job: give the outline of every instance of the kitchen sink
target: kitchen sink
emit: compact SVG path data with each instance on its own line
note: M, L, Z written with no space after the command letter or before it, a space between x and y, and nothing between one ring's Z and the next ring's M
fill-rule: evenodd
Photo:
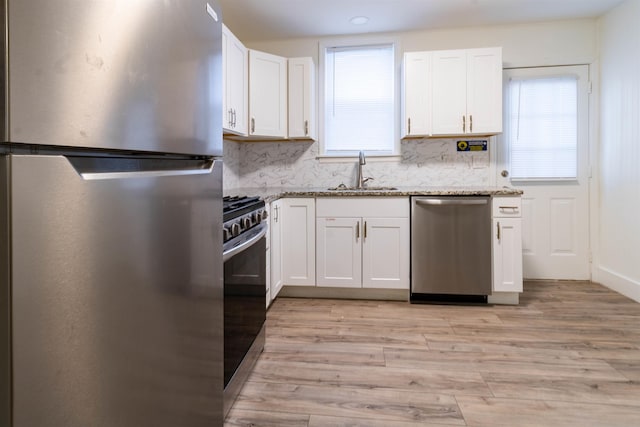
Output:
M392 191L397 190L397 187L385 186L369 186L361 188L353 187L348 187L343 185L341 186L328 188L329 191Z

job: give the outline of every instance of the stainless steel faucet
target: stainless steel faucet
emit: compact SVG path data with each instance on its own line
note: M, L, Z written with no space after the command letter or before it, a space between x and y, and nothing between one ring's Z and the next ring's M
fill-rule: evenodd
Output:
M370 177L364 178L363 177L362 170L362 166L366 164L365 153L362 151L359 152L359 157L357 173L357 179L356 188L359 189L363 189L365 185L366 182L374 179Z

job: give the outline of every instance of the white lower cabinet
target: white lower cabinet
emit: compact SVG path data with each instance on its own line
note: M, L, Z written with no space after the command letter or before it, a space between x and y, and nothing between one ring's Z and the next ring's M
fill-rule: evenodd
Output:
M324 198L317 201L316 239L316 255L317 285L327 287L373 288L390 289L409 289L409 202L407 198Z
M281 219L281 237L282 285L309 286L315 286L315 198L286 198L282 200Z
M521 205L521 197L495 197L492 204L493 216L492 240L493 250L493 292L523 292L522 257Z

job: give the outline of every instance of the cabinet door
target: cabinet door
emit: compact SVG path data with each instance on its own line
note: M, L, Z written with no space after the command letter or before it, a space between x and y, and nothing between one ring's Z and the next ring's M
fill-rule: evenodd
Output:
M274 300L280 291L283 283L282 278L282 257L281 253L282 249L281 234L281 224L282 200L277 200L271 203L270 216L270 263L271 267L270 282L270 296L271 300Z
M409 289L409 218L363 218L363 246L362 250L363 276L363 288L386 288Z
M247 135L247 124L248 84L248 59L247 50L240 40L236 38L226 26L223 26L222 36L223 40L223 126L225 133L241 135Z
M494 218L493 221L493 290L495 292L522 292L523 288L522 267L522 251L521 218Z
M283 199L281 233L282 275L283 285L315 286L315 200L311 198L289 198Z
M249 50L249 136L287 138L287 62L286 58L257 51Z
M361 244L363 237L360 218L317 218L316 245L317 286L351 287L361 287L362 280L361 251Z
M467 110L468 122L467 133L476 134L489 134L502 132L502 59L501 48L485 48L483 49L471 49L467 51Z
M315 101L315 67L312 58L308 57L302 58L289 58L288 61L288 137L294 139L309 139L316 140Z
M430 85L431 77L431 56L429 52L409 52L404 54L403 71L402 135L402 137L419 136L428 136L431 131L431 89Z
M466 50L449 50L445 51L432 51L432 135L457 135L464 134L468 127L466 115L467 79L467 67Z

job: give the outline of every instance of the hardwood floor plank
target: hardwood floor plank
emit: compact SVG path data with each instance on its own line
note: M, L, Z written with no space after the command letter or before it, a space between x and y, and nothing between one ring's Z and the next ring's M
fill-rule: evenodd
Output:
M309 427L309 415L301 414L295 414L270 411L257 411L232 408L225 421L225 427Z
M356 370L351 366L331 365L320 365L312 363L286 362L287 360L278 360L274 362L274 358L264 357L257 363L249 381L306 385L316 385L370 389L391 389L399 391L414 391L424 393L453 394L460 395L466 394L488 396L492 395L480 373L445 371L434 371L417 368L405 369L382 367L362 366Z
M441 426L447 426L447 424L434 423L422 421L418 422L395 421L366 418L352 418L323 416L311 415L309 422L309 427L418 427L429 426L434 427Z
M640 406L640 387L637 382L627 381L590 380L578 378L569 379L565 377L561 378L553 376L546 377L505 374L483 375L494 396L500 398L510 398L516 396L521 399L543 400L600 404Z
M434 351L426 350L385 348L385 358L389 367L396 367L409 368L418 366L424 369L455 371L480 372L485 374L506 372L514 374L531 375L586 378L616 381L626 381L625 377L604 361L598 360L557 356L552 358L537 354L527 355L516 353L509 354L501 353L481 353Z
M637 427L640 419L640 407L633 407L618 405L607 405L587 403L576 403L534 400L493 398L469 396L459 396L458 401L467 425L475 427L538 427L542 426L565 427L579 426L584 427Z
M282 361L283 363L292 362L305 362L310 363L347 365L360 366L385 366L385 361L382 345L369 345L363 344L355 345L349 342L329 343L308 343L304 345L289 342L288 340L277 340L274 337L265 344L265 349L262 356L262 360Z
M436 422L449 425L465 425L454 397L449 395L421 393L379 389L367 389L297 385L253 382L249 381L245 384L233 408L237 409L267 411L277 408L279 412L316 415L330 415L336 417L371 418L390 421L413 421Z

